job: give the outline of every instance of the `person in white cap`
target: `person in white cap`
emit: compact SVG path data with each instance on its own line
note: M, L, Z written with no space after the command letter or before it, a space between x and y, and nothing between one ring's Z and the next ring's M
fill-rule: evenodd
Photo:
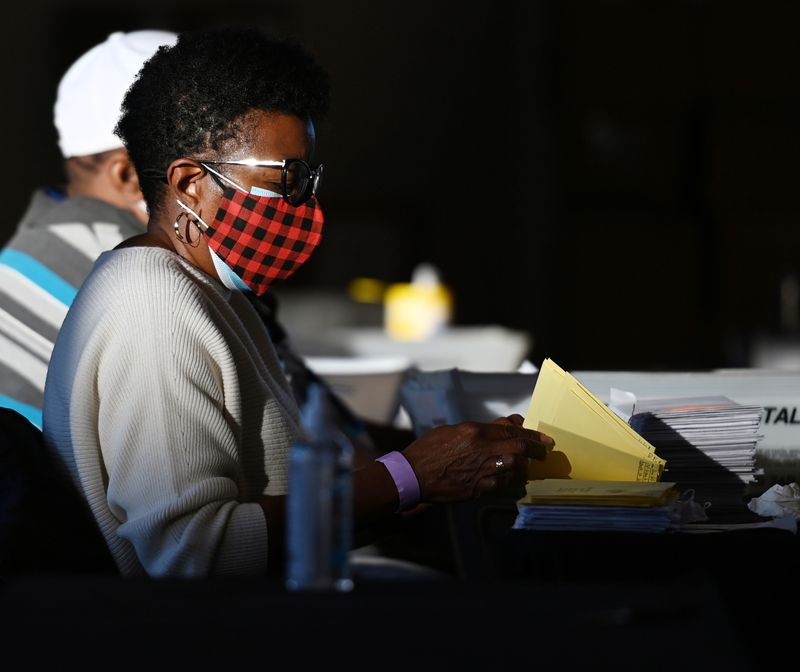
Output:
M67 181L63 187L37 190L15 233L0 253L0 406L13 408L41 428L44 382L53 344L69 306L97 257L123 240L145 231L147 215L137 175L122 141L114 133L125 94L141 68L160 46L174 44L178 35L167 31L145 30L125 33L117 31L78 58L68 69L59 83L54 110L54 118Z

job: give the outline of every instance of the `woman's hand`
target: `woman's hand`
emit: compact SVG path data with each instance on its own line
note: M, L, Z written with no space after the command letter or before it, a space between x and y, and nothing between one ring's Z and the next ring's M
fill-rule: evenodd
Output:
M475 498L484 494L523 484L527 479L528 458L543 459L555 444L553 439L537 431L522 428L523 417L515 414L489 423L468 422L437 427L413 442L403 453L415 472L420 486L421 500L432 502L449 502Z

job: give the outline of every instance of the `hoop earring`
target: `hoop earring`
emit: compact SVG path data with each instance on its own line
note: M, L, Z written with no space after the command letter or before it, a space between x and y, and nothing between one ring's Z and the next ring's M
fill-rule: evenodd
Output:
M200 236L202 236L202 230L201 230L197 220L191 220L187 212L182 211L178 215L174 223L174 232L176 239L185 245L195 247L199 244ZM190 224L194 224L198 231L198 238L193 241L191 240L190 231ZM186 217L185 228L184 235L181 235L181 226L180 222L182 217Z

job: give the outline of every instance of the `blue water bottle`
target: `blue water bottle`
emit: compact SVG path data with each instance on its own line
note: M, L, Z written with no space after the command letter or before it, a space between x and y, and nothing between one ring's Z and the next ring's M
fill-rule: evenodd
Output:
M353 586L348 558L352 545L352 478L353 448L348 439L334 427L328 415L321 388L317 385L311 385L302 415L303 434L289 449L289 485L287 507L287 545L286 586L291 591L351 590Z

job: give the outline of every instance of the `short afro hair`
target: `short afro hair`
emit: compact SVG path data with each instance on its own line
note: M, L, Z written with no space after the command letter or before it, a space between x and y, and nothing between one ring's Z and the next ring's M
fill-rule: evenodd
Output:
M165 192L165 172L170 163L179 158L220 152L227 141L236 139L238 131L237 120L252 110L288 114L317 122L327 113L330 94L328 75L314 60L311 54L293 40L278 38L251 27L225 27L182 33L174 46L162 46L144 66L124 98L120 119L115 130L123 141L140 178L141 188L151 213L156 211Z

